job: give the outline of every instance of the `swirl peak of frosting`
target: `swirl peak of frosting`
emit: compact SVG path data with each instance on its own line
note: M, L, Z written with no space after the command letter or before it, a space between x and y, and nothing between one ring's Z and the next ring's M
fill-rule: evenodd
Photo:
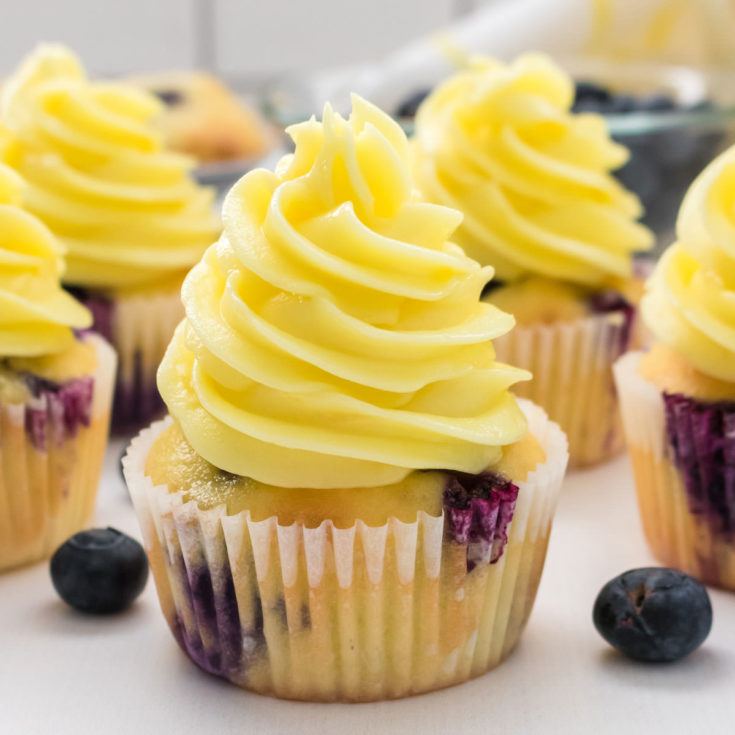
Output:
M0 164L0 358L13 357L33 357L61 352L74 342L72 328L85 328L91 326L91 313L60 287L59 278L62 271L63 248L43 224L19 206L24 184L18 175L5 165Z
M476 473L501 459L501 448L520 439L528 428L508 387L531 376L521 370L497 363L491 341L513 327L513 317L478 299L493 270L479 265L448 240L462 218L459 212L417 200L409 174L407 141L399 126L381 111L356 96L348 121L325 106L322 121L310 120L289 128L296 151L282 159L274 172L261 169L246 174L229 193L223 207L224 233L187 277L182 290L186 313L159 370L159 387L171 413L198 454L221 469L277 486L323 488L382 486L397 482L414 469L453 469Z
M677 352L699 371L711 377L731 383L735 382L735 145L710 163L692 184L683 201L677 221L677 240L665 252L648 282L642 306L644 320L657 339Z
M476 58L469 66L438 87L422 104L417 114L415 162L417 183L428 200L461 210L465 218L454 239L478 262L493 264L501 281L514 281L533 274L596 287L615 277L628 277L632 270L632 252L649 248L653 242L649 230L635 221L643 211L637 197L622 186L609 172L625 164L629 151L611 140L603 118L595 114L570 112L575 90L571 78L549 60L541 55L525 55L508 65L485 58Z
M24 195L24 207L44 221L67 248L66 283L98 289L137 286L187 272L219 232L219 224L212 210L214 191L198 186L191 176L193 160L164 150L152 120L162 109L158 99L129 85L90 82L77 58L61 45L41 45L26 60L5 85L2 102L3 119L14 137L4 160L21 174L28 185Z

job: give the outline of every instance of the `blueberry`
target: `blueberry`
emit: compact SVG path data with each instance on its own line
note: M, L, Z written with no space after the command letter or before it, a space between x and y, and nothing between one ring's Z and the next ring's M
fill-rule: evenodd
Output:
M610 92L605 88L595 83L587 81L581 80L576 82L575 87L575 93L574 108L576 109L579 104L583 103L597 105L596 109L600 109L606 105L611 98ZM587 109L594 109L592 107Z
M412 93L400 103L396 110L396 117L401 118L414 118L419 107L424 100L429 94L431 90L429 89L422 89Z
M675 110L676 104L674 100L671 96L661 93L656 93L645 97L637 99L637 109L644 111L654 112Z
M632 659L649 662L669 662L683 658L700 646L709 634L712 623L712 608L706 589L691 577L677 570L662 568L645 568L629 571L613 579L604 586L597 597L593 612L593 619L596 629L607 642Z
M57 592L66 603L77 610L88 613L112 613L121 611L132 603L144 589L148 576L148 563L142 546L132 538L113 528L83 530L70 538L55 551L50 563L51 579Z
M589 99L584 99L577 101L573 104L572 111L575 113L590 113L605 114L608 110L609 102L601 102L591 98Z
M638 104L636 98L631 95L621 94L612 97L611 101L606 110L607 114L624 114L632 112L636 110Z

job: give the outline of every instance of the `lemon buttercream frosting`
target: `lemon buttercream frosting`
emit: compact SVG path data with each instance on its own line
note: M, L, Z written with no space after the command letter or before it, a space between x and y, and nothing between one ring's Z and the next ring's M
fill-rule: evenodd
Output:
M170 411L198 455L223 470L282 487L327 488L380 486L398 482L414 469L450 469L477 473L500 460L503 448L525 435L527 424L508 387L530 376L524 371L496 362L491 340L511 330L514 318L478 298L494 272L466 256L450 239L462 218L456 210L419 201L410 177L407 140L395 121L356 96L347 121L326 105L321 122L313 119L289 128L296 152L283 158L273 172L261 169L249 173L232 188L223 206L224 233L187 277L182 291L186 312L159 370L159 387Z
M735 146L714 160L692 184L684 199L677 221L677 240L663 255L648 283L642 306L644 321L659 340L684 358L701 373L721 381L735 382Z
M415 167L418 184L427 200L461 210L465 217L454 238L471 257L494 266L499 280L514 281L533 275L572 282L593 289L631 275L633 252L651 247L652 234L635 220L643 213L639 200L610 174L628 160L628 150L611 139L602 116L589 113L571 113L575 87L570 77L546 57L528 54L509 64L479 57L439 87L421 104L416 119Z
M67 248L66 283L99 289L135 287L182 275L196 262L220 229L212 210L213 191L197 185L191 177L192 159L165 151L153 120L162 112L161 103L151 95L126 84L90 82L76 56L60 45L43 45L31 54L4 86L2 115L14 138L5 159L27 182L23 205L48 225Z
M91 325L91 313L60 287L59 279L63 265L63 249L47 228L36 218L19 206L24 186L20 177L5 165L0 164L0 358L41 356L61 352L74 344L73 328L83 328Z

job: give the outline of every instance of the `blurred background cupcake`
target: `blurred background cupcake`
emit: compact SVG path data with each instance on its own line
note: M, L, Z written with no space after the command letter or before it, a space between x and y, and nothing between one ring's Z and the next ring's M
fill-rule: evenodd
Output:
M416 200L408 168L408 142L397 123L356 96L349 121L325 107L322 123L313 119L290 129L296 149L271 172L260 168L237 182L223 204L224 234L186 278L183 293L187 317L176 332L159 371L159 386L173 419L155 424L134 440L124 464L166 618L179 644L201 668L254 691L292 699L365 701L399 697L460 683L497 665L515 648L531 610L543 567L553 513L567 459L566 438L538 407L518 404L507 388L529 377L525 371L496 362L491 341L512 327L512 317L478 298L491 274L448 240L461 218L459 212Z
M31 54L4 86L2 113L13 139L5 160L27 181L23 206L42 220L63 243L67 251L64 283L94 314L94 328L111 342L120 356L113 425L118 431L140 426L163 409L155 384L155 371L182 312L179 293L183 276L217 235L220 227L213 209L213 191L197 185L191 177L192 159L165 150L154 121L163 109L158 99L129 85L90 82L76 57L62 46L42 45Z
M480 58L439 87L419 106L415 129L415 167L418 187L428 200L461 210L465 217L453 238L470 256L495 269L497 281L492 281L483 298L516 316L518 327L496 342L499 359L531 369L535 380L514 390L542 405L569 436L571 462L576 466L596 464L617 454L623 447L611 365L630 346L638 292L633 275L633 254L652 246L652 234L636 221L642 211L638 198L627 190L609 173L627 161L627 150L612 141L600 115L570 112L574 97L573 81L545 56L525 56L508 65Z
M615 367L629 449L632 458L643 528L653 553L662 563L681 569L711 584L735 590L735 220L735 147L713 161L694 182L684 200L677 223L677 240L665 253L649 281L642 304L643 319L658 340L648 353L633 352L622 358Z
M193 156L200 163L222 163L228 161L248 161L263 157L273 147L274 135L256 109L247 104L214 75L201 71L182 71L152 73L130 77L126 81L155 95L166 107L157 122L169 148Z
M60 287L63 249L43 223L21 208L23 181L11 170L0 163L0 571L37 561L49 555L64 539L81 528L91 518L106 444L115 370L115 354L102 338L89 332L75 333L92 325L91 313Z

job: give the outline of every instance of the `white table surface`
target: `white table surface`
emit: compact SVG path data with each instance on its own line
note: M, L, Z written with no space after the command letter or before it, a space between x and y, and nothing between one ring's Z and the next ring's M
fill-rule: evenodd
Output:
M477 733L519 735L608 735L666 734L726 735L735 732L735 596L713 590L714 630L704 646L686 660L673 665L642 665L627 661L607 647L590 623L593 601L602 583L626 569L653 563L640 531L628 458L623 457L601 468L572 474L566 480L551 539L548 560L535 609L520 648L503 666L463 686L405 700L365 705L324 705L283 702L244 692L195 668L177 647L160 613L152 580L135 606L120 616L104 618L84 617L65 607L52 590L46 563L0 576L0 735L106 735L270 733L409 733ZM139 538L134 514L117 470L122 443L117 441L109 447L96 520L97 525L113 525Z

